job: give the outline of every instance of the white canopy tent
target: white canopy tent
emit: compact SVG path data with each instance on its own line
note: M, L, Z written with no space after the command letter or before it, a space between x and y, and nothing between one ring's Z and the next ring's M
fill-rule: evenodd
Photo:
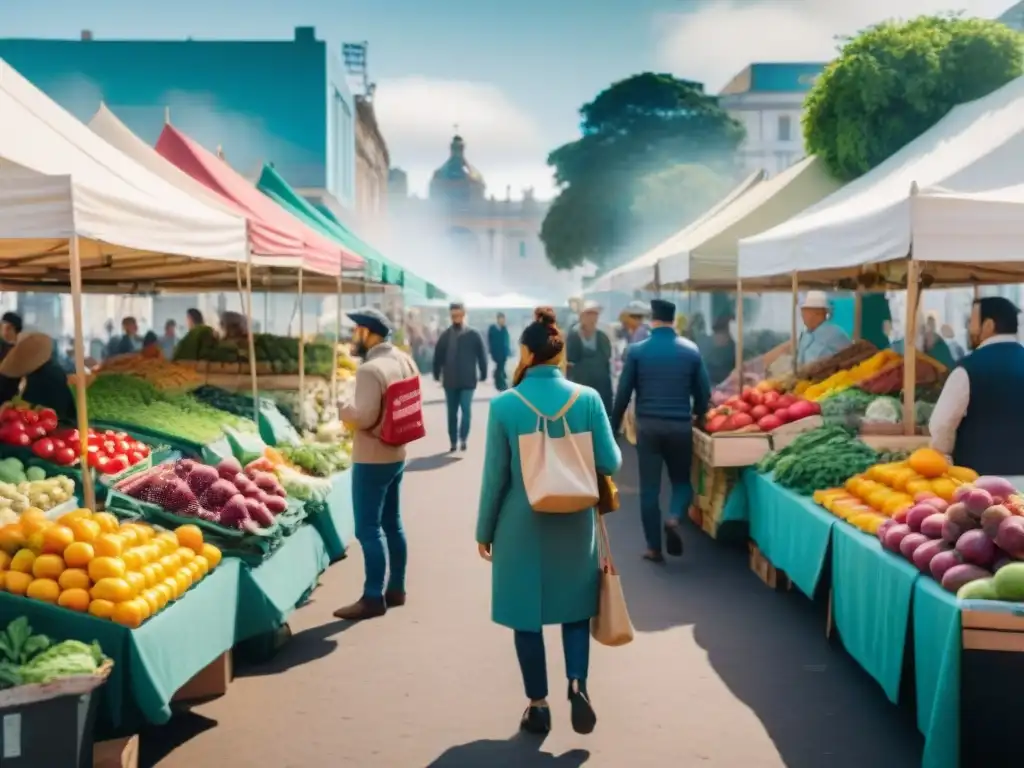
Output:
M198 200L141 166L105 142L0 59L0 262L4 263L3 281L8 284L69 285L69 253L77 240L84 281L102 280L113 284L157 281L170 270L179 273L184 266L197 275L203 268L192 260L245 263L248 252L245 219Z
M533 309L539 306L543 306L548 303L534 298L515 293L509 293L494 295L486 295L478 293L468 293L453 299L435 299L416 303L415 306L434 307L448 307L452 301L458 301L462 303L470 310L493 309Z
M595 279L586 289L587 294L609 291L619 291L630 292L642 289L655 282L657 266L665 260L679 253L680 246L686 242L692 233L708 220L712 218L762 183L765 177L764 171L759 171L746 178L717 203L691 223L637 258L613 269ZM660 281L665 282L663 274Z
M956 107L937 124L873 170L797 216L765 232L739 241L739 272L741 278L766 278L800 272L801 281L856 274L863 266L899 261L931 262L924 269L934 284L1005 283L1024 261L1021 233L1024 228L1024 196L1020 186L1024 181L1024 78L1019 78L985 97ZM899 279L895 270L888 278Z

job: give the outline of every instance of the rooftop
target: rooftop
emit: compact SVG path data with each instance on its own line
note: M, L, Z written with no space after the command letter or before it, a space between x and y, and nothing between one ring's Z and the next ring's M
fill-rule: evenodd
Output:
M720 95L732 95L748 93L801 93L808 92L827 64L819 62L772 62L770 63L752 63L731 79L722 90Z

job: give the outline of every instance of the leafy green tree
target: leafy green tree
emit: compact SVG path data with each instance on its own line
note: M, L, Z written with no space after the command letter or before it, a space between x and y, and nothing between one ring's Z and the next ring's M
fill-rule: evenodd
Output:
M907 21L889 21L871 27L843 41L838 58L829 64L808 95L802 122L807 151L821 156L837 178L852 179L872 169L927 130L956 105L980 98L1021 75L1024 70L1024 36L996 21L947 15L918 17Z
M589 260L603 266L663 235L666 228L677 227L714 201L718 183L711 190L709 179L718 173L732 180L735 150L744 137L744 128L719 107L716 97L705 94L702 85L663 74L643 73L615 83L581 108L581 138L552 151L548 160L561 191L548 210L541 232L549 260L558 268L574 268ZM665 192L671 182L681 183L669 199L656 199L658 190ZM698 200L702 183L708 184L705 201Z

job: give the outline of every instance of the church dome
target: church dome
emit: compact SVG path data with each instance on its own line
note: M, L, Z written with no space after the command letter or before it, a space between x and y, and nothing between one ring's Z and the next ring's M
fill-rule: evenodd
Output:
M486 185L481 173L469 163L465 155L465 142L461 136L455 135L451 141L449 158L434 172L430 185L430 197L434 199L466 200L483 198Z

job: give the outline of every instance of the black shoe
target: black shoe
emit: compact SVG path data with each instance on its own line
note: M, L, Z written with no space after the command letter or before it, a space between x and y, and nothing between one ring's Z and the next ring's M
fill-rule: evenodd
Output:
M648 550L641 556L646 560L652 562L661 564L665 562L664 557L660 551L652 550Z
M387 607L383 598L372 598L364 596L354 603L334 611L333 615L338 619L352 621L359 621L379 617L385 615Z
M571 708L571 722L574 732L581 734L591 734L596 726L597 718L587 694L585 684L578 681L573 681L569 683L568 697Z
M467 446L467 442L463 441L460 445L460 450L464 452L467 451L468 447Z
M449 453L453 453L456 452L457 448L457 444L453 442L450 446Z
M676 557L682 556L684 548L682 539L677 526L672 526L667 524L664 526L665 538L665 548L668 555Z
M549 733L551 729L551 718L550 709L546 706L534 706L530 705L525 711L521 719L520 726L520 730L530 733L540 735L545 735Z

